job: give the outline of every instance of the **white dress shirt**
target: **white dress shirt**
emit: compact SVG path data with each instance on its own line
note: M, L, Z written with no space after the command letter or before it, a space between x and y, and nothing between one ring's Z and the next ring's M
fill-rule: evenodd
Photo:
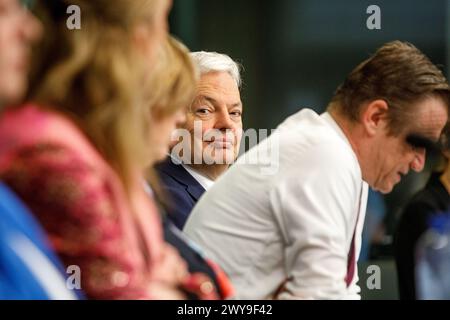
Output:
M367 197L367 184L362 181L361 171L357 158L346 137L328 112L319 116L310 109L304 109L283 122L272 135L245 154L230 168L198 202L184 228L185 233L205 250L207 254L225 270L235 287L238 299L262 299L275 297L281 299L360 299L356 263L354 279L348 287L345 282L348 255L356 223L356 259L359 254ZM249 158L267 154L272 150L279 151L278 169L271 174L263 170L267 160L264 156L258 163L248 163Z
M187 165L182 164L183 167L206 191L214 184L214 180L212 180L209 178L197 172L191 167L190 167Z

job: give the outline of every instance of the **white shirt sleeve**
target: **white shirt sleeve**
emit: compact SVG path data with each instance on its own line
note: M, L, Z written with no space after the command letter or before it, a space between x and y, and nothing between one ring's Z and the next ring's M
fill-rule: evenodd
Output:
M270 195L274 213L285 242L285 267L288 278L276 298L283 299L359 299L359 287L353 283L348 289L345 280L349 247L354 230L359 203L361 179L358 172L359 168L355 169L355 160L352 155L342 151L342 146L329 144L318 147L313 147L301 163L297 172L288 172L280 177Z

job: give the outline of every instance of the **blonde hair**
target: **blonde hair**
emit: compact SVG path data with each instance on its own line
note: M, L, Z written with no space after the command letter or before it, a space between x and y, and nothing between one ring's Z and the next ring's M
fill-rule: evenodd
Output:
M150 115L157 121L165 117L172 115L179 110L190 106L195 95L196 85L199 78L199 72L197 67L191 57L187 48L181 42L170 36L162 49L159 56L157 68L154 73L154 79L152 102L150 105ZM158 179L152 165L146 172L147 180L164 206L166 198L160 187Z
M46 29L44 43L39 49L33 74L30 98L44 106L60 110L73 117L95 146L113 167L127 186L130 182L133 171L138 166L144 167L147 156L148 101L152 91L152 72L149 68L150 62L146 61L144 56L133 42L134 29L142 24L150 26L154 19L156 3L163 0L115 0L113 4L108 0L57 0L48 0L37 13L44 22ZM82 13L82 23L81 30L67 30L65 9L70 5L78 5Z
M195 94L196 85L199 78L199 70L190 56L189 50L179 41L170 35L164 45L159 55L158 64L154 73L152 98L152 102L150 108L153 116L160 117L171 115L181 109L186 108L191 104Z

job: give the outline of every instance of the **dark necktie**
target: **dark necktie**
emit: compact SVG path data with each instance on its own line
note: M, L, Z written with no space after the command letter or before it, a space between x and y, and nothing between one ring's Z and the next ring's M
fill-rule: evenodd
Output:
M345 279L345 280L347 287L349 287L353 279L355 271L356 257L355 250L356 252L355 245L355 240L358 223L361 209L361 200L363 192L363 187L361 187L357 216L357 217L354 230L350 247L348 255L347 264L347 273Z

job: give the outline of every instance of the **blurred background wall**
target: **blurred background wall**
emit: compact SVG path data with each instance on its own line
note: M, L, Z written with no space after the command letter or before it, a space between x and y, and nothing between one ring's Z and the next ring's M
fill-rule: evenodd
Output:
M349 0L343 1L321 0L175 0L170 19L171 32L183 41L192 51L203 50L226 53L243 65L244 69L243 75L244 83L242 94L244 106L244 124L245 128L274 129L282 120L303 107L309 107L319 112L323 111L334 91L352 69L384 43L393 40L409 41L418 47L448 74L450 58L449 51L449 29L450 1L440 0L427 1L417 0L385 0L379 1ZM363 253L362 263L373 261L383 261L383 265L388 263L389 272L394 272L391 255L392 232L403 205L413 193L423 186L428 177L432 163L428 162L426 170L420 174L411 174L387 196L374 195L370 205L382 223L371 232L369 241L373 243L369 251ZM381 8L381 30L368 30L366 20L371 15L365 12L373 3ZM395 298L395 285L384 297ZM383 279L387 286L395 280ZM371 292L366 297L378 297Z

